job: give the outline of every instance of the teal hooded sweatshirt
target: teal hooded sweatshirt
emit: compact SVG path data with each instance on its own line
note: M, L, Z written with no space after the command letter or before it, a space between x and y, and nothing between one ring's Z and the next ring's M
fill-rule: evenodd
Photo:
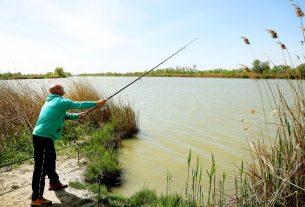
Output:
M80 114L76 113L68 113L67 110L74 109L81 109L95 107L97 102L91 101L79 102L66 99L59 95L55 94L50 94L47 98L45 103L42 108L40 114L33 131L33 135L49 138L53 140L59 140L61 136L64 124L64 120L74 120L79 119Z

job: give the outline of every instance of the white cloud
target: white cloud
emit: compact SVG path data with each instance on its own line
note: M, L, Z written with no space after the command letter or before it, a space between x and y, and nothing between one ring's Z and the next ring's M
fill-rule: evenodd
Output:
M26 2L22 5L18 5L14 14L21 13L24 18L30 18L35 24L33 29L41 29L48 32L52 35L58 35L58 38L69 38L73 41L79 41L84 44L88 45L92 45L96 47L110 48L129 41L134 42L140 39L146 39L146 35L150 36L170 30L180 24L176 22L175 25L169 26L169 24L149 26L146 22L153 19L152 14L149 14L143 10L144 3L140 1L137 3L129 4L128 1L111 1L106 0L92 1L75 1L65 4L61 1L47 1L31 0ZM134 34L133 29L137 31L141 30L141 32ZM140 26L150 27L143 30ZM152 3L150 0L146 0L145 2ZM131 32L134 36L129 36Z
M64 8L52 3L47 3L45 2L37 7L39 12L37 16L43 19L50 30L56 34L60 34L65 36L68 38L72 38L85 44L96 47L111 47L116 45L120 43L122 39L114 30L111 25L106 22L109 21L109 17L107 17L97 13L98 12L104 13L103 12L102 6L99 12L95 7L89 6L75 10Z
M84 7L58 4L53 1L20 1L8 5L8 8L4 8L0 9L3 15L10 17L10 22L0 21L0 44L2 49L0 51L0 72L15 71L27 73L41 73L52 70L57 66L79 67L81 65L85 65L88 60L81 58L97 51L106 51L116 47L124 41L121 34L114 29L118 17L121 9L114 5L111 11L107 11L106 5L101 5L103 2L89 4L85 3Z

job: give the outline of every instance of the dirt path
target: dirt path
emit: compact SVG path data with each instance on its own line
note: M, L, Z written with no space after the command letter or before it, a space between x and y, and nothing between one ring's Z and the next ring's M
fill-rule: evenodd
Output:
M33 165L23 164L13 169L0 169L0 207L21 207L30 206L31 190L31 181L33 170ZM44 194L44 197L48 199L53 201L53 207L71 207L82 206L86 207L97 206L97 202L92 199L92 195L89 191L85 190L81 190L75 189L68 187L67 189L59 191L48 191L49 182L46 177L46 182ZM78 164L76 159L65 159L57 161L57 171L59 175L60 179L62 183L67 184L71 181L81 181L84 167Z

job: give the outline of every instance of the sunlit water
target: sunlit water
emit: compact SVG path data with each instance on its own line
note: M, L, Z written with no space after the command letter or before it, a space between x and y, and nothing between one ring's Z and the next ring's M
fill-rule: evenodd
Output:
M197 155L199 155L200 165L204 167L203 182L207 188L207 175L205 169L209 169L211 161L211 153L215 156L217 168L216 173L220 175L224 170L228 176L228 181L233 180L230 176L234 174L235 165L240 165L241 161L249 158L247 141L254 140L259 134L261 129L268 139L265 121L265 116L268 123L273 123L273 108L269 102L274 103L265 80L233 79L185 78L144 78L129 87L117 96L115 96L114 101L120 100L131 105L139 117L139 132L135 138L123 141L123 145L120 152L120 158L123 168L123 185L112 190L115 192L126 195L130 195L144 187L155 189L158 193L165 192L168 173L172 174L171 190L183 193L187 176L187 162L189 150L192 150L192 162L194 167ZM135 77L87 77L79 79L86 79L99 90L110 95L114 93L135 79ZM270 85L275 89L275 84L279 84L289 98L288 83L284 80L269 80ZM37 84L49 85L60 80L36 80ZM272 125L268 125L271 138L273 133ZM61 80L65 84L69 79ZM228 183L229 189L233 184Z

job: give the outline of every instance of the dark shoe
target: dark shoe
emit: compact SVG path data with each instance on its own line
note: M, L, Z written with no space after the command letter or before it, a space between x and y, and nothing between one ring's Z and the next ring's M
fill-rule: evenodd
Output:
M43 198L38 198L34 200L32 200L31 205L31 207L39 207L50 206L52 205L52 201L46 199L42 197Z
M59 190L64 189L68 187L68 185L63 185L60 181L56 181L58 182L51 184L50 182L49 190Z

